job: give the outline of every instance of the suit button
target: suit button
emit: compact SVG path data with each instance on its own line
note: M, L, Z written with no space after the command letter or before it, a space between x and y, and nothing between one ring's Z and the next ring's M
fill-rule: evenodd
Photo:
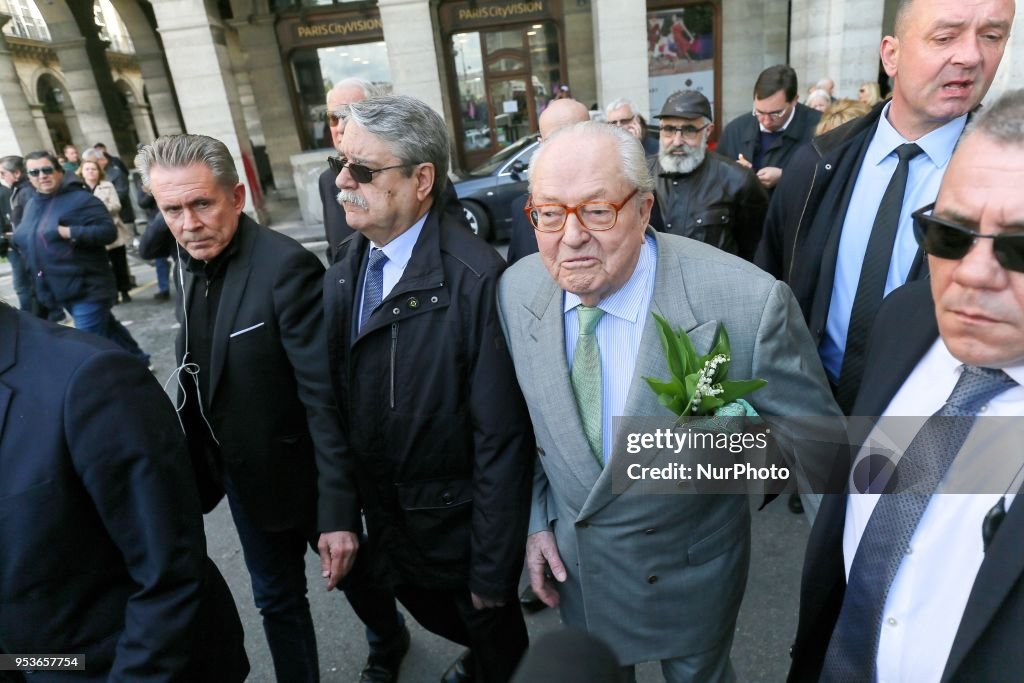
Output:
M446 505L451 505L454 501L454 497L452 493L446 490L441 496L441 501Z
M646 535L650 535L655 533L656 529L654 528L649 528L644 531L645 536Z
M539 456L545 456L545 454L546 454L544 449L540 447L537 447L537 452Z
M647 582L650 584L654 584L658 581L658 577L656 575L652 575L647 578Z
M588 528L589 524L588 523L584 521L579 521L581 522L576 522L575 526L578 528Z

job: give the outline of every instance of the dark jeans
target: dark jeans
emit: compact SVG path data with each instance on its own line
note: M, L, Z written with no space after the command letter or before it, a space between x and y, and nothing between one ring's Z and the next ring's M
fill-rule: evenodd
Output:
M127 253L126 246L122 246L107 250L108 258L111 264L113 274L115 279L117 292L126 293L131 290L131 275L127 260Z
M250 575L255 605L259 608L277 679L281 683L305 683L319 680L317 645L306 593L305 555L307 547L316 548L318 537L311 537L298 529L268 532L256 527L238 501L230 479L225 475L224 484L231 511L241 542L246 565ZM401 636L404 623L390 591L373 583L369 570L368 548L362 543L353 568L340 585L353 609L364 624L371 651L390 649Z
M143 352L129 332L114 316L111 312L111 302L103 301L81 301L65 304L74 321L77 329L93 333L108 339L148 364L149 355Z
M395 587L395 594L401 603L424 628L451 641L467 646L471 649L475 680L479 683L505 683L509 681L528 645L528 635L518 600L510 599L505 606L480 610L473 607L468 589L459 591L441 591L406 585Z

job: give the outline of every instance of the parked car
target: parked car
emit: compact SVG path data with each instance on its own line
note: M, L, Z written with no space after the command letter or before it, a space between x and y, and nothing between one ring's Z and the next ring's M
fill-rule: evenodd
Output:
M530 161L539 144L537 133L522 138L491 157L482 165L453 179L454 188L462 204L471 228L485 240L503 240L509 238L512 216L511 204L514 199L527 191L527 173Z

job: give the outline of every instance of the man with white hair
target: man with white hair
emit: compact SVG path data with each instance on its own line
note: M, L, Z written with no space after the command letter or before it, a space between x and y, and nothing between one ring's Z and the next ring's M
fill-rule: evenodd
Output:
M714 127L710 103L704 95L695 91L679 91L669 97L657 118L661 121L659 154L648 158L649 171L656 181L655 193L666 231L707 243L750 260L756 250L769 198L752 171L707 150L707 141Z
M608 104L605 109L606 119L608 123L622 128L641 141L647 154L657 154L659 139L656 131L650 131L634 102L626 98L617 98Z

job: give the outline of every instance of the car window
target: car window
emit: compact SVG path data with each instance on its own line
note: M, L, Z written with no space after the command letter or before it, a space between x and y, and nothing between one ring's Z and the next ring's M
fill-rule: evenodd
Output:
M537 140L537 135L530 135L519 140L503 150L491 157L483 164L474 169L469 172L471 176L485 176L490 175L497 171L503 164L521 152L525 148L533 144ZM528 162L532 151L523 158L524 162Z

